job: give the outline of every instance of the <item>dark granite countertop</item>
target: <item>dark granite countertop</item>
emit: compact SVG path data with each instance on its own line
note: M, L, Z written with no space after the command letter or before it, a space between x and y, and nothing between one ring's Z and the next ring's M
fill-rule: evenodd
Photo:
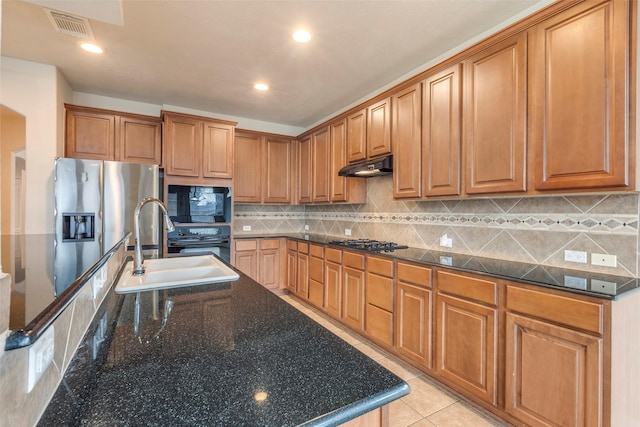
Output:
M504 260L415 248L410 248L386 252L375 253L368 251L359 251L371 255L375 255L424 264L430 266L444 267L465 272L482 274L498 278L549 288L558 289L570 292L606 299L617 299L625 293L640 287L640 282L638 278L612 275L596 272L591 272ZM328 243L341 238L315 234L288 234L266 235L239 234L234 236L235 239L284 237L318 243L352 251L358 250Z
M136 294L117 295L111 289L39 424L43 426L55 425L196 426L325 426L339 424L390 402L408 393L409 389L405 382L246 276L241 274L240 279L232 282L140 293L141 312L138 337L135 333L134 314ZM174 302L165 327L161 327L168 299ZM93 339L106 330L104 343Z

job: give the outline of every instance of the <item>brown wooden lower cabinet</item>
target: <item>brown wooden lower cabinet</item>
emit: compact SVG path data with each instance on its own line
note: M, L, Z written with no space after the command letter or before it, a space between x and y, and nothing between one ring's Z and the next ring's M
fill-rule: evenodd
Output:
M603 376L603 339L560 326L511 313L506 313L505 388L505 408L508 413L532 426L601 426L602 415L603 387L601 380Z
M341 318L342 288L342 251L330 248L326 248L325 253L324 276L325 281L324 288L324 293L323 308L328 314L337 318Z
M385 405L362 415L361 416L340 425L340 427L389 427L389 405Z
M441 382L491 413L517 426L599 426L604 427L635 426L640 418L640 406L637 402L640 380L640 345L638 340L630 339L630 330L640 323L640 292L628 292L615 301L493 278L483 275L451 270L445 267L429 267L403 260L385 261L393 263L393 274L385 273L382 257L325 247L323 308L330 316ZM309 245L296 257L297 279L309 284ZM371 283L382 284L391 279L393 298L388 298L387 285L370 287ZM390 335L394 346L385 344Z
M279 239L243 239L235 241L234 248L234 266L244 273L264 286L273 290L283 289L285 286L284 274L285 270L285 260L283 254L284 242Z
M310 254L309 259L309 293L308 297L310 303L319 308L323 308L324 290L324 247L317 245L310 245L309 250Z
M297 288L297 263L298 265L297 256L297 244L295 250L291 248L288 243L287 256L287 289L291 292L295 293Z
M398 281L396 285L396 349L399 354L429 369L433 368L432 345L432 290L423 287Z
M297 257L297 274L296 287L295 294L306 300L307 300L309 296L309 279L308 275L309 265L309 255L306 253L298 252Z

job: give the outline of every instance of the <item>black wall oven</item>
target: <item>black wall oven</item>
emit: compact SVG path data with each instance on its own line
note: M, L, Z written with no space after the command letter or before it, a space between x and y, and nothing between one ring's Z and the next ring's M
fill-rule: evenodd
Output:
M230 263L230 246L231 232L230 227L231 219L232 195L230 187L222 187L187 185L168 185L167 200L167 207L169 215L176 227L175 231L167 233L167 248L168 256L179 256L212 253Z

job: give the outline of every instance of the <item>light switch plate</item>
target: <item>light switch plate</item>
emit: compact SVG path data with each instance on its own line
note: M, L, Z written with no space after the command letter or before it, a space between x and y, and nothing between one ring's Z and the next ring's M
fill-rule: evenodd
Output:
M568 262L585 263L587 263L587 252L581 251L565 250L564 253L564 260Z
M345 229L345 234L346 236L350 236L352 235L351 230L352 229Z
M55 339L54 326L51 324L37 341L29 347L28 358L27 389L27 393L31 392L50 364L53 359L55 347L54 346Z

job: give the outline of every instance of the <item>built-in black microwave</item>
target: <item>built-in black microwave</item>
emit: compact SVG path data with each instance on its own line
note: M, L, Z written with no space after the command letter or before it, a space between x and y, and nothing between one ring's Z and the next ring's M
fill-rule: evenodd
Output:
M231 188L227 187L197 186L181 185L168 185L167 206L170 218L175 223L197 223L201 224L218 223L227 223L231 222Z

